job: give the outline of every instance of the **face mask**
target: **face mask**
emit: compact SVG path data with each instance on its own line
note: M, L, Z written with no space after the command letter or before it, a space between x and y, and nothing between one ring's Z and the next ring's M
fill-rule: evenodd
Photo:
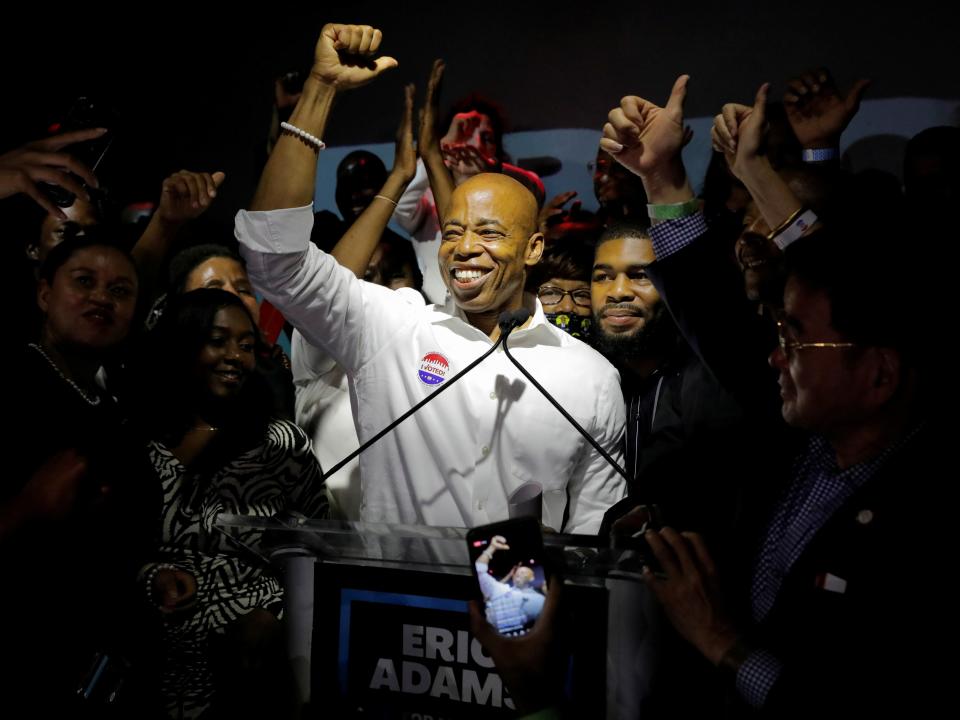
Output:
M592 319L588 317L584 317L573 313L546 313L545 316L547 323L551 324L586 343L590 343Z

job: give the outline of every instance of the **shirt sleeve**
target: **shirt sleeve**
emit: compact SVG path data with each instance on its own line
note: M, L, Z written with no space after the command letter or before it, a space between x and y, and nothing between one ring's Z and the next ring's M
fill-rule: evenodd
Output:
M411 298L420 297L414 293L401 293L357 279L351 271L339 265L333 257L320 250L309 241L313 218L312 207L306 207L259 212L240 211L236 216L235 231L251 280L258 291L281 311L309 343L323 349L348 371L357 370L387 342L411 322Z
M422 159L418 159L414 177L398 200L393 215L393 220L409 233L414 234L424 222L427 215L433 211L433 203L429 201L429 179Z
M736 685L738 693L753 707L758 709L763 707L771 689L774 685L782 672L782 663L770 653L764 650L753 650L747 657L738 669L736 676Z
M568 485L569 518L562 530L566 533L596 534L599 530L604 514L607 509L627 495L627 481L591 445L587 445L584 453L573 472ZM622 467L624 461L625 405L617 372L611 366L596 400L595 409L595 424L592 430L593 437L606 452Z
M706 234L708 230L705 218L701 211L693 215L668 221L654 225L650 228L650 234L656 259L663 259L681 250L692 243L698 238Z
M484 598L488 601L504 593L504 586L488 573L488 564L477 561L475 564L476 575Z

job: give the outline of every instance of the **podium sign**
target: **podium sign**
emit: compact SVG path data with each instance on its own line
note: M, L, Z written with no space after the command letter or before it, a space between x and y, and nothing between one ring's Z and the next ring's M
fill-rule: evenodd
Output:
M302 655L308 656L308 694L313 717L437 720L516 717L514 705L490 658L469 631L468 601L474 596L476 581L468 558L464 529L317 521L268 520L221 516L217 528L229 535L255 528L262 532L264 542L248 551L272 559L284 577L288 623L294 630L292 648L310 633ZM563 616L571 656L563 705L574 717L615 717L608 713L608 634L613 626L608 617L610 557L600 550L582 545L592 539L557 535L545 537L546 552L555 554L565 569ZM304 581L303 562L311 568L308 581Z

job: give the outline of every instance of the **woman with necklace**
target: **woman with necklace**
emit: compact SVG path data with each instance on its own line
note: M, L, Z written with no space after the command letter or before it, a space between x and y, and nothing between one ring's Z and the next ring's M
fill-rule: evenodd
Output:
M218 289L199 289L172 298L151 336L138 371L138 385L146 394L137 405L146 411L140 420L150 439L149 454L163 491L161 560L143 569L147 592L164 618L165 661L161 688L169 716L198 717L210 708L239 717L262 711L279 718L291 700L279 624L283 596L280 584L268 567L240 556L235 545L213 527L220 512L265 517L292 510L313 518L326 515L327 501L308 438L295 424L274 418L270 391L255 368L259 337L251 314L237 295ZM238 538L244 544L257 546L258 534L250 531Z
M102 369L124 345L136 313L138 277L131 256L102 235L94 233L66 241L52 250L41 268L37 299L44 321L36 340L23 348L11 369L10 418L4 432L6 470L0 483L0 558L9 584L0 596L0 617L4 617L4 686L15 696L30 698L31 707L56 708L80 716L77 691L96 656L115 667L125 666L139 650L130 644L138 606L135 591L136 570L150 554L149 522L158 512L159 496L141 448L128 431L116 401L101 385Z

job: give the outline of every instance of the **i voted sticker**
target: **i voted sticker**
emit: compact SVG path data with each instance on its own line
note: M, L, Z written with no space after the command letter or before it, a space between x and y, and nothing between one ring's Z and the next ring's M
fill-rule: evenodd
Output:
M420 362L419 371L419 379L425 384L431 386L435 386L444 382L449 371L449 364L446 358L441 354L436 352L426 353Z

